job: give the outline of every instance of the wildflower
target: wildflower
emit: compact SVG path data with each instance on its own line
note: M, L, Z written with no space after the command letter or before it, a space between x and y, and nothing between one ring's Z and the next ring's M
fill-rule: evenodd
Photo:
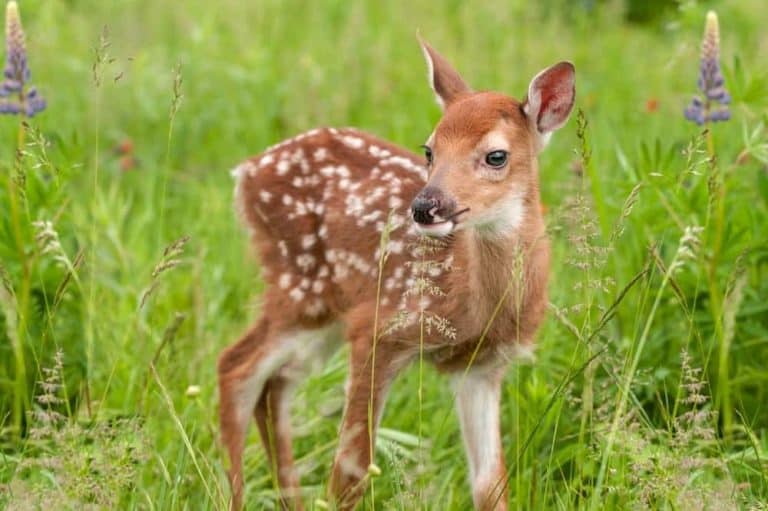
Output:
M708 11L701 52L700 76L697 83L698 87L703 94L703 98L697 95L692 98L691 102L684 111L685 118L700 125L710 122L726 121L730 119L731 115L728 105L732 99L724 86L724 81L719 62L719 46L720 40L718 19L715 11Z
M18 8L17 1L9 1L6 6L6 60L3 73L5 79L0 85L0 103L0 114L23 115L31 117L45 109L46 101L39 94L35 87L26 87L31 77L31 72L28 66L25 39Z
M645 111L648 113L655 113L658 111L659 107L659 102L658 98L652 97L648 99L647 98L645 105Z

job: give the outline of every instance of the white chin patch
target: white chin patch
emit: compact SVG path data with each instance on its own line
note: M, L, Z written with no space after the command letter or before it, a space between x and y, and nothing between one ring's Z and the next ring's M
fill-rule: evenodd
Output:
M467 221L466 224L472 227L482 236L488 236L495 237L512 235L518 231L524 220L525 214L525 210L524 199L522 193L514 193L497 202L484 214Z
M416 223L414 224L417 232L422 235L434 237L443 237L449 235L454 230L455 224L453 221L445 221L428 225Z

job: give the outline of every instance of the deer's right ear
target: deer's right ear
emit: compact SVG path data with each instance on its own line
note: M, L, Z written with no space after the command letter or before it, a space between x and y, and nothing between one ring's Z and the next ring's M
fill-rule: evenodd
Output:
M420 44L428 67L428 78L439 105L443 109L461 94L471 92L471 90L463 80L456 70L438 53L428 44L419 37Z
M523 106L524 110L540 136L542 141L542 146L546 144L551 133L561 127L567 120L574 104L575 92L575 68L571 62L561 62L542 71L534 77L529 86L528 95Z

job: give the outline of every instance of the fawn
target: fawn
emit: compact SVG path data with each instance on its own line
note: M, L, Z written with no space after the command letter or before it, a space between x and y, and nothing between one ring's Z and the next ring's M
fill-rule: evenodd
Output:
M553 131L564 125L573 107L575 67L563 61L538 73L530 83L526 99L521 102L497 92L473 92L449 63L425 42L421 42L431 85L444 114L424 146L425 158L355 129L319 128L291 138L242 163L235 170L235 201L258 251L266 283L261 316L237 343L225 350L218 361L221 434L229 455L233 510L242 506L243 486L242 457L249 418L254 417L280 490L280 506L303 510L292 452L290 418L291 389L307 374L309 366L324 359L345 338L351 346L343 423L328 490L337 509L352 509L365 490L376 430L390 383L404 366L420 355L453 378L458 414L468 459L474 505L478 509L506 510L506 478L500 435L500 392L505 368L512 357L530 349L547 305L546 290L550 256L541 209L537 157Z

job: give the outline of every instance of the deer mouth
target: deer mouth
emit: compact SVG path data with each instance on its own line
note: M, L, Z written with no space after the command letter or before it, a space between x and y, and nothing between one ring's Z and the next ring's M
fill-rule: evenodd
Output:
M448 220L429 224L425 224L415 223L416 230L419 234L434 237L443 237L449 235L454 229L456 225L453 221Z
M465 208L443 217L435 211L430 211L431 222L423 222L415 221L415 225L416 229L419 234L434 237L445 237L452 233L459 225L459 216L469 211L469 208Z

